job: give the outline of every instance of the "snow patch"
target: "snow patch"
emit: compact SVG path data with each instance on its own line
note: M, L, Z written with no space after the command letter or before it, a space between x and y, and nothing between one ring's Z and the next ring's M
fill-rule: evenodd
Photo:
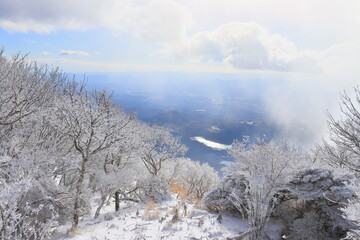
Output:
M222 161L219 163L227 166L231 164L233 162L227 161Z
M212 148L216 150L226 150L230 148L232 146L211 141L204 138L200 136L194 136L196 137L191 137L192 142L193 141L197 141L203 144L208 147Z
M215 126L211 126L209 129L209 131L214 132L220 132L221 130L219 127Z
M247 230L248 226L246 220L239 217L223 213L219 219L219 214L209 212L205 210L200 206L180 200L173 196L170 200L157 204L150 208L145 204L125 203L119 212L113 212L112 208L106 209L110 212L100 215L97 220L89 219L85 219L81 221L77 233L70 238L73 240L87 240L92 239L96 240L109 239L127 240L130 239L145 239L149 240L166 239L171 240L194 239L222 239L233 238L239 235L239 233ZM51 240L61 240L68 239L66 232L66 228L63 228L62 233L58 232ZM105 219L106 215L111 215L112 219Z

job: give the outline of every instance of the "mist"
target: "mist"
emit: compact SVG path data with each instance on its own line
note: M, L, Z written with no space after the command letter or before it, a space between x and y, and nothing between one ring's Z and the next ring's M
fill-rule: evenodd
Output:
M281 136L283 139L299 145L305 148L311 148L315 144L320 142L322 138L326 139L328 137L327 126L328 112L337 119L341 118L340 106L340 94L346 92L349 96L353 96L353 88L359 84L358 78L360 71L357 65L360 59L360 54L359 47L351 44L337 46L324 52L322 58L322 72L315 74L292 74L287 75L281 85L274 85L269 89L264 97L266 116L278 126L281 131ZM332 54L335 51L337 55Z
M90 88L106 88L114 93L114 98L116 102L125 108L136 111L143 120L154 121L157 115L169 111L177 111L196 116L200 119L210 118L228 120L250 121L256 119L261 119L276 126L276 134L267 137L273 137L280 141L286 141L302 147L309 150L323 138L327 139L327 124L328 112L336 118L340 118L339 97L344 90L351 96L353 88L358 84L357 76L360 72L356 67L356 49L343 46L341 50L346 58L352 57L352 64L342 64L343 60L339 57L335 58L327 57L322 59L322 71L314 73L285 73L279 72L265 73L257 71L253 72L224 74L214 73L147 72L103 73L91 73L86 76ZM189 119L183 116L168 120L178 125L186 125ZM218 142L222 144L232 144L230 139L209 139L203 136L210 141ZM256 137L262 137L264 133L260 131L252 135ZM212 132L212 136L221 135L222 131ZM160 124L167 122L161 120ZM235 137L241 138L242 134ZM83 78L78 74L79 79Z

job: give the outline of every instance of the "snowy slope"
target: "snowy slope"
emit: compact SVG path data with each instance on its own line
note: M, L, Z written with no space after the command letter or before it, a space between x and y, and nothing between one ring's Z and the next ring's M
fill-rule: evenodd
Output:
M179 200L174 197L171 200L165 201L158 205L151 202L147 204L127 203L123 203L121 210L118 212L113 212L112 206L108 206L103 214L97 219L83 219L80 223L79 228L75 231L69 231L70 225L65 226L58 231L51 240L73 239L74 240L115 240L166 239L223 239L235 237L240 233L246 231L247 227L246 221L238 216L224 214L219 218L218 214L208 212L200 206ZM279 239L279 228L276 226L271 228L274 239Z
M115 213L109 207L105 210L109 213L102 214L97 220L85 219L80 223L79 228L75 231L68 232L69 226L63 227L52 239L94 240L107 239L116 240L129 239L207 239L233 237L238 235L238 233L244 231L247 227L246 221L235 216L223 215L221 221L217 220L219 215L207 212L198 206L173 198L174 199L162 202L160 207L154 203L142 204L131 203L124 204L119 212Z

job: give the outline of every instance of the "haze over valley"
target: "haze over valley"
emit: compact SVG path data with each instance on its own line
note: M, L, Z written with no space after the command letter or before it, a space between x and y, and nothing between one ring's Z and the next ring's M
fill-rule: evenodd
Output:
M271 86L281 84L281 80L237 79L237 75L227 74L192 74L170 73L129 73L107 74L86 74L88 88L107 89L113 92L113 100L129 112L136 112L139 119L149 123L167 127L175 134L180 136L184 144L190 148L185 156L198 161L205 162L220 170L229 159L226 149L235 139L241 140L248 137L253 143L259 139L271 139L275 137L281 138L281 133L277 130L278 126L267 116L265 109L265 97Z

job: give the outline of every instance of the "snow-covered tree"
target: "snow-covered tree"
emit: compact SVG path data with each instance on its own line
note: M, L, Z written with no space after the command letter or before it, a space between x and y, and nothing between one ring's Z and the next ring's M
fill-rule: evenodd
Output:
M175 136L170 133L170 131L164 128L156 126L149 126L143 131L142 140L142 149L140 155L144 165L151 175L156 176L161 169L164 162L168 160L183 156L187 150L186 146L181 143L180 138Z
M57 86L64 80L64 76L55 69L50 71L45 65L39 67L36 63L27 61L26 57L16 56L12 59L5 58L1 50L0 55L0 182L0 191L1 239L41 239L56 226L62 211L67 207L62 207L63 193L54 183L52 176L54 159L51 153L52 141L50 136L52 132L44 119L47 115L46 110L53 102Z
M204 194L211 190L215 185L218 181L218 175L216 171L206 163L201 164L201 163L192 160L187 158L181 158L174 161L174 172L173 176L176 183L181 185L186 191L186 196L192 196L200 200L203 198Z
M95 214L95 218L99 216L100 211L104 204L109 201L113 197L115 197L115 210L117 211L119 207L118 206L120 200L128 200L137 201L137 199L130 197L129 193L136 191L136 181L144 175L139 173L139 166L143 167L137 153L140 141L139 136L140 126L143 124L135 119L129 122L123 132L126 136L120 141L114 144L100 155L99 156L100 161L93 162L90 172L90 184L92 189L96 192L100 193L101 199Z
M248 235L252 239L263 239L265 234L266 226L274 209L276 201L276 195L285 185L289 180L292 174L301 161L302 155L300 151L286 144L280 145L274 141L266 142L260 141L256 144L249 144L245 141L241 142L235 140L229 151L230 155L234 158L234 163L230 164L226 169L227 174L238 171L247 179L244 183L246 187L245 191L243 195L239 195L235 193L230 196L234 204L243 215L247 216L250 229Z
M46 65L38 66L36 63L27 61L26 56L16 55L10 60L4 56L4 51L0 50L0 120L0 126L5 126L12 125L24 118L38 111L40 107L49 102L52 97L57 84L60 82L63 76L57 69L49 70Z
M74 226L78 226L79 217L83 214L81 210L82 206L88 202L86 195L90 190L86 184L89 182L89 166L95 162L100 161L99 158L101 154L126 137L123 133L124 129L132 119L131 115L126 114L112 104L110 96L104 91L95 91L89 92L84 89L82 85L71 82L63 88L65 95L56 101L53 120L53 127L66 139L70 140L72 144L72 149L77 153L72 161L77 162L79 170L76 177L74 194L73 221Z
M323 141L322 146L319 146L318 151L322 154L321 159L334 166L341 167L341 168L345 167L358 174L360 173L360 123L360 90L357 86L354 90L355 96L353 99L345 92L341 95L341 109L342 117L338 120L329 113L328 127L330 136L329 141Z
M342 210L345 218L353 222L356 226L355 228L350 231L348 231L347 236L345 239L360 239L360 188L359 180L355 179L354 180L350 182L348 186L349 186L351 190L353 190L356 195L356 197L351 199L341 210Z
M142 169L138 169L141 175L136 182L139 196L142 200L153 199L161 199L169 193L169 172L170 168L164 166L168 162L184 155L187 149L181 142L179 137L175 136L168 130L162 127L156 126L150 126L142 122L139 134L139 142L140 144L137 153L142 163L143 167Z
M46 150L41 142L45 140L39 136L38 125L33 126L32 130L26 131L28 128L27 124L24 126L18 125L12 132L13 136L10 144L7 149L7 153L2 153L0 157L0 207L2 227L1 236L5 239L41 239L50 232L67 216L67 207L69 195L66 190L61 188L52 177L55 166L54 162L55 158L49 154L53 152ZM32 116L27 116L27 123L31 122Z
M342 93L340 97L340 107L341 113L340 117L335 117L329 113L328 116L329 139L323 141L323 144L317 147L315 152L319 160L327 163L336 169L344 169L354 173L357 178L360 176L360 91L359 87L354 87L354 94ZM349 204L345 207L343 209L345 213L344 216L358 224L360 219L355 216L360 216L358 200L360 198L359 191L356 187L352 187L356 195L355 198L350 199ZM359 231L352 231L348 234L357 240ZM353 181L358 183L358 179Z

